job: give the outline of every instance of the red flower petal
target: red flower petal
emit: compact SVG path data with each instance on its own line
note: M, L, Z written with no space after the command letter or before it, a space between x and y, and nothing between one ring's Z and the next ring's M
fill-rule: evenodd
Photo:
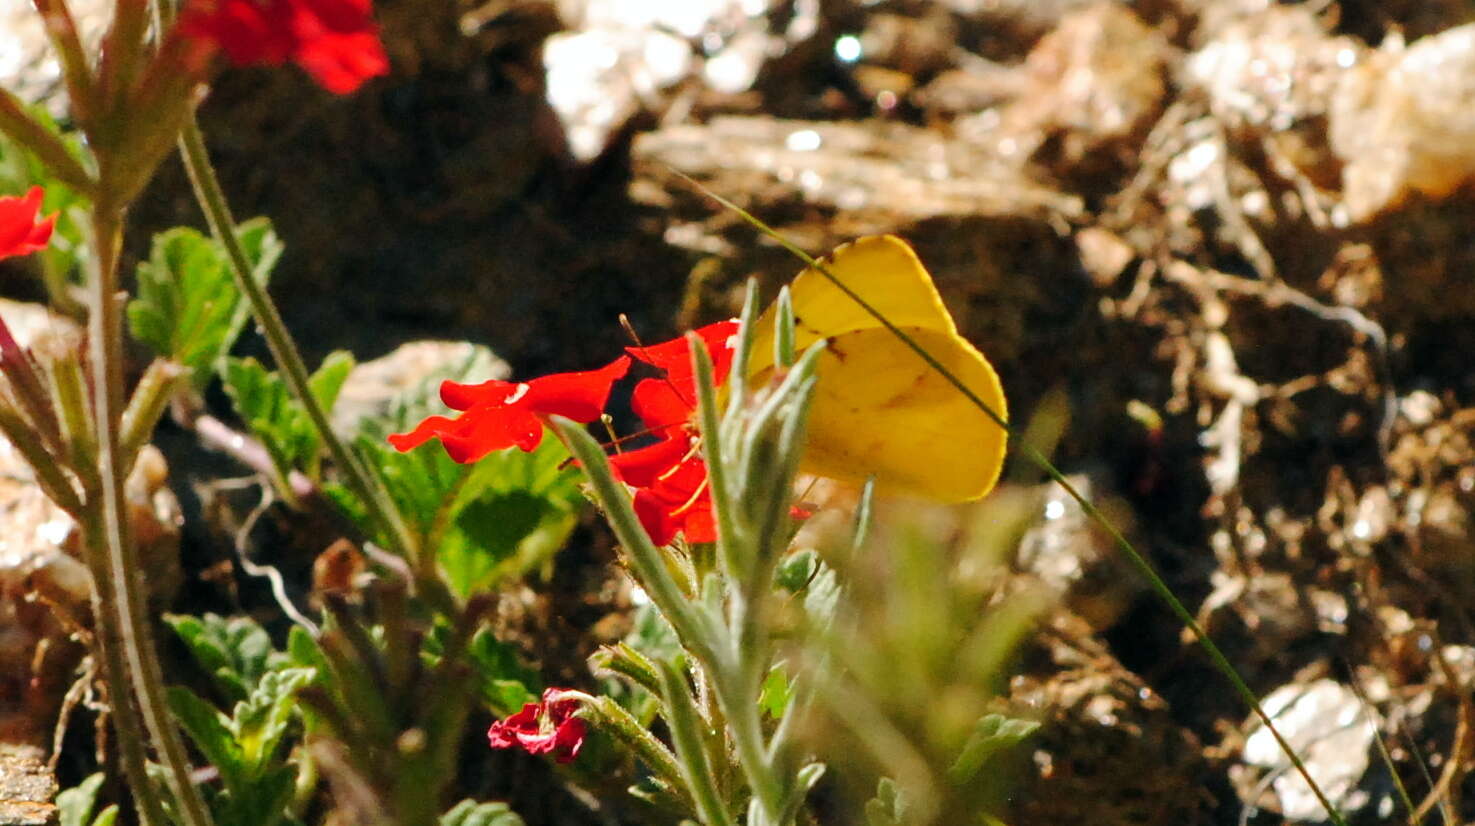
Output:
M690 420L695 409L694 394L694 384L688 380L686 387L679 390L670 377L644 379L637 383L632 395L632 408L647 428L656 429L672 425L686 425Z
M633 487L642 488L656 484L660 477L670 471L684 460L693 448L684 431L676 438L667 438L651 445L611 456L610 462L618 478Z
M531 754L552 754L559 763L570 763L580 750L587 732L587 722L573 715L579 710L580 700L570 695L567 689L551 688L545 691L539 703L526 703L521 711L493 724L488 731L488 741L492 748L520 748Z
M0 258L24 255L40 250L46 246L54 229L56 214L37 221L44 190L38 186L30 189L25 196L0 197Z
M633 501L633 507L638 519L655 546L663 546L672 542L683 524L672 516L668 505L648 489L641 489L636 491Z
M691 370L691 357L687 338L683 336L663 343L648 346L625 348L629 354L654 367L671 372L684 372L689 375ZM706 325L693 331L704 341L714 362L715 375L720 383L726 372L725 368L730 367L734 344L733 338L737 332L740 323L734 319Z
M178 34L222 51L235 65L279 65L290 59L304 69L323 87L337 94L352 92L368 78L387 74L389 67L369 0L193 0L179 19Z
M541 415L559 415L577 422L588 423L598 419L606 403L613 383L625 375L631 363L629 358L622 356L603 368L587 372L555 374L528 382L528 389L523 403L532 411Z
M207 43L225 52L230 62L236 65L282 65L294 51L295 41L290 20L291 4L284 2L261 3L256 0L198 0L189 5L178 21L177 30L183 37Z
M684 533L689 542L715 542L717 535L706 466L700 455L688 452L684 460L666 467L648 486L640 487L636 492L633 505L637 516L655 544L660 545L668 544L679 533ZM653 461L651 467L640 470L659 470Z
M652 346L627 348L629 354L643 362L664 371L664 378L644 380L638 384L632 401L636 411L648 427L689 419L696 406L696 395L689 342L685 336ZM713 362L715 383L719 386L726 380L734 353L734 339L739 325L737 321L723 321L701 327L695 331L704 343Z
M516 446L527 452L535 449L543 438L543 416L560 415L586 423L598 418L613 385L628 370L630 358L622 356L604 367L591 371L552 375L520 383L493 380L472 385L444 382L440 389L441 398L448 406L464 412L455 419L439 416L429 417L408 433L391 435L388 442L398 450L407 451L432 438L438 438L451 458L460 463L474 462L494 451Z

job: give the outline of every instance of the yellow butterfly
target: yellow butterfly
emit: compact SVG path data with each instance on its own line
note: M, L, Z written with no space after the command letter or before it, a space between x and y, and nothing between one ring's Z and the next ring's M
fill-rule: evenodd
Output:
M796 324L796 349L800 351L822 338L827 341L809 419L804 471L856 483L874 476L878 492L920 496L943 502L969 501L986 495L997 481L1004 458L1008 434L951 383L820 272L808 267L789 285ZM822 264L835 277L914 340L1002 418L1007 416L1006 402L997 374L985 357L958 332L926 269L908 244L894 235L869 236L837 248ZM774 307L770 307L758 322L748 374L756 377L774 366Z

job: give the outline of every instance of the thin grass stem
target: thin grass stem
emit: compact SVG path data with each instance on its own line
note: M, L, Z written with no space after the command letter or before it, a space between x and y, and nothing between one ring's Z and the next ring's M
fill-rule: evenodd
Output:
M740 215L744 220L769 236L815 271L820 273L947 381L1006 432L1019 450L1067 493L1090 519L1105 530L1118 550L1123 553L1183 626L1189 629L1216 669L1228 680L1235 692L1263 723L1311 790L1335 826L1346 826L1346 821L1329 800L1300 757L1275 725L1273 719L1262 707L1253 691L1152 565L1125 537L1113 522L1073 486L1045 455L1031 444L1020 439L1017 430L911 337L834 275L826 266L751 214L678 170L673 171L709 197Z

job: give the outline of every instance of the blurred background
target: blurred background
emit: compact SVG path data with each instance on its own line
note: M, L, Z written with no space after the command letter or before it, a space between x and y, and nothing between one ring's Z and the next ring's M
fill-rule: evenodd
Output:
M733 313L745 279L757 276L769 295L799 268L788 255L681 178L691 176L817 254L864 233L895 232L915 244L964 332L997 364L1019 420L1048 405L1058 461L1123 522L1261 695L1286 714L1287 730L1354 822L1395 820L1390 766L1408 781L1415 804L1438 788L1466 821L1475 651L1475 193L1475 4L1459 0L1145 0L1141 1L909 0L380 0L375 6L394 71L349 98L326 96L296 71L234 69L218 79L200 113L237 216L270 215L287 248L271 287L313 363L337 347L368 360L427 337L485 343L519 375L592 366L626 343L619 312L649 341ZM1044 720L1013 796L1015 824L1315 822L1317 807L1179 628L1065 499L1018 461L1008 472L1035 515L1010 565L1061 598L1025 645L1006 693ZM549 580L534 584L537 651L565 638L567 660L544 671L572 673L628 606L608 588L608 539L587 522ZM0 25L0 84L66 112L27 2L4 0ZM135 257L155 229L201 222L177 159L166 166L132 220ZM508 773L495 784L531 822L594 822L540 810ZM35 286L6 277L8 295L36 298ZM106 2L72 0L78 15L101 14ZM1376 756L1374 730L1388 738L1389 761Z

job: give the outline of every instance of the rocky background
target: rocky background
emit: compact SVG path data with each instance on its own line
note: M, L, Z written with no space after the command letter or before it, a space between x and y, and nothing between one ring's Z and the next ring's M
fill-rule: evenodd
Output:
M1333 798L1358 824L1406 820L1389 767L1405 781L1425 824L1475 819L1468 778L1475 738L1475 206L1475 4L1463 1L1144 0L1138 3L1006 0L689 0L685 2L380 0L376 5L396 71L350 99L328 98L291 71L237 71L220 78L201 111L237 215L270 214L288 247L272 288L312 360L341 347L369 360L412 338L468 339L488 344L520 374L590 366L624 343L618 313L651 340L731 312L748 276L772 290L798 269L788 255L683 179L688 175L817 253L862 233L896 232L917 246L961 326L1000 369L1017 419L1049 403L1069 410L1056 459L1117 514L1283 724ZM1010 823L1185 824L1316 822L1317 804L1180 627L1062 497L1042 490L1039 526L1026 538L1018 567L1059 590L1063 602L1023 653L1011 693L1044 715ZM611 614L600 534L592 528L526 600L538 651L562 634L574 670ZM165 170L134 222L139 251L153 228L200 221L178 164ZM490 783L533 823L598 823L540 798L512 776ZM51 94L40 58L0 67L39 97ZM176 488L213 473L185 454L176 464ZM184 537L185 568L208 568ZM1039 474L1013 466L1015 484L1033 485Z

